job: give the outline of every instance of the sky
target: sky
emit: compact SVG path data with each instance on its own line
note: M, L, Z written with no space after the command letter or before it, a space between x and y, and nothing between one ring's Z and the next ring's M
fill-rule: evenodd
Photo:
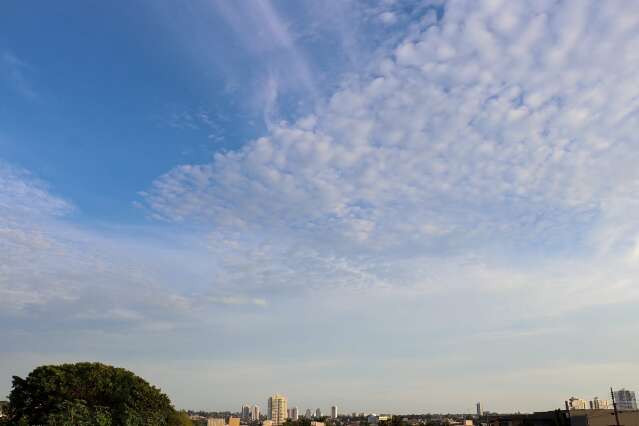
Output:
M477 400L489 411L552 410L571 396L605 398L610 386L638 389L639 288L639 3L578 0L500 1L309 0L85 2L72 0L34 4L11 0L0 7L0 396L9 394L12 375L24 376L37 365L92 360L128 368L164 390L178 408L238 411L243 403L262 405L275 391L288 396L290 406L380 413L473 412Z

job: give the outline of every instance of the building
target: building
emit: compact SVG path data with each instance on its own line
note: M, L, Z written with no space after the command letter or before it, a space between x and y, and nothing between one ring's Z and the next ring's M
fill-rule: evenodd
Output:
M476 405L476 413L477 417L481 417L483 412L482 409L481 402L477 402Z
M335 405L331 407L331 417L332 419L336 419L337 417L337 405L336 407Z
M260 407L257 405L253 405L253 406L251 410L251 420L254 421L259 421L260 419Z
M251 417L251 409L249 405L245 404L243 404L241 410L241 416L242 420L249 420Z
M587 401L575 397L571 397L567 402L568 402L568 409L571 410L585 410L589 408L589 405Z
M238 417L230 417L228 421L228 426L240 426L240 418Z
M637 405L635 392L624 389L613 392L614 400L619 411L633 410L637 410Z
M298 421L299 419L299 414L298 409L297 407L293 407L291 410L291 414L290 417L292 421Z
M207 418L207 426L225 426L225 419L221 418Z
M601 400L597 398L599 397L594 397L592 401L590 403L590 409L596 410L605 409L613 409L612 405L609 400Z
M575 411L570 413L570 426L608 426L616 424L614 410L610 409L611 410L593 410ZM619 424L625 426L632 426L639 425L639 411L619 411Z
M545 412L537 412L530 414L500 415L488 418L488 426L610 426L615 424L615 419L614 410L571 410L568 414L563 410ZM619 413L619 423L624 426L634 426L639 425L639 411L623 411Z
M268 399L268 419L272 421L274 426L279 426L283 425L286 420L287 416L287 399L282 395L276 394Z
M315 421L311 421L310 425L313 426L325 426L325 423L323 422Z
M322 417L322 414L320 408L317 408L315 412L315 417L318 418L318 419Z
M367 421L369 425L377 425L381 422L383 421L387 421L391 419L391 417L386 415L380 415L372 414L367 417Z
M262 422L262 426L273 426L273 421L271 420L265 420Z

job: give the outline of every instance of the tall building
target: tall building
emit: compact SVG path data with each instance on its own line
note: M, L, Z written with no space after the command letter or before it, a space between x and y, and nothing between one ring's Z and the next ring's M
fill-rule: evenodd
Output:
M335 405L331 407L331 417L332 419L336 419L337 417L337 405L336 407Z
M571 410L585 410L588 408L588 404L585 400L574 397L571 397L568 401L568 408Z
M481 402L477 402L476 405L476 411L477 417L481 417L482 415L482 409Z
M319 419L319 417L320 419L322 414L320 408L317 408L315 412L315 417Z
M259 421L260 419L260 407L257 405L253 405L253 406L251 410L251 420L254 421Z
M604 409L610 409L612 408L612 404L607 400L602 400L597 397L594 397L590 404L590 408L595 410Z
M311 409L307 409L305 413L305 417L309 419L313 416L312 415Z
M622 389L614 392L614 399L618 410L622 411L627 410L637 410L636 396L634 391L627 390L622 388Z
M292 421L297 421L299 420L299 416L298 409L297 407L293 407L290 411L291 411L291 413L290 417Z
M273 426L279 426L283 425L286 420L287 416L287 399L282 395L276 394L268 399L268 419L273 421Z
M243 420L249 420L251 416L251 409L249 405L246 404L242 405L241 414L242 421Z

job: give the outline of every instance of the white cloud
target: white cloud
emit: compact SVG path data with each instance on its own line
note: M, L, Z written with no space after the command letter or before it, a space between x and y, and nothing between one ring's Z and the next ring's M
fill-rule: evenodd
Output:
M207 275L211 273L202 258L206 251L186 243L188 236L173 237L170 245L160 237L141 238L116 229L91 229L73 224L76 208L61 197L53 195L46 185L26 171L0 162L0 315L25 319L23 326L28 329L32 321L43 319L43 324L55 325L60 323L89 324L99 328L106 324L126 322L141 327L160 322L175 323L188 320L213 302L203 300L216 294L216 285ZM265 306L266 300L261 296L219 298L217 303Z
M214 304L231 305L245 305L266 306L267 304L266 300L259 298L250 298L235 296L230 296L216 297L212 296L205 299L209 302Z
M639 40L627 10L616 4L587 3L577 10L569 5L541 2L536 4L448 1L442 21L435 21L430 10L418 31L409 35L367 69L371 71L347 80L316 113L293 123L281 122L266 135L236 151L219 155L209 164L179 166L158 179L143 195L154 216L177 222L198 221L215 229L213 246L233 239L237 253L261 246L269 247L271 269L281 269L276 280L270 274L252 282L286 285L341 258L371 282L422 284L418 274L405 281L405 273L393 264L402 258L408 269L420 270L423 263L460 265L465 253L481 253L476 258L496 269L513 269L525 273L527 268L499 266L519 257L546 251L547 257L567 256L566 264L552 267L569 274L595 259L621 268L619 282L626 280L630 271L616 262L635 243L639 228L635 222L639 151L634 139L638 116L639 86L633 71L639 64ZM588 286L608 288L605 276L595 283L579 283L570 293L589 294ZM571 288L571 284L551 279L546 287ZM246 256L244 267L260 264L260 256ZM610 249L603 253L600 244L605 238ZM450 275L438 285L451 285ZM514 252L507 256L495 254L503 250ZM337 278L325 282L351 282Z

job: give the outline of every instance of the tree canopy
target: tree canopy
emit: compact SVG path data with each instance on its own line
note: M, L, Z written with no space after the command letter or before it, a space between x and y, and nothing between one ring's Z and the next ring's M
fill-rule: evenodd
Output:
M9 424L22 425L39 425L144 426L179 426L191 424L187 416L174 410L168 397L158 389L128 370L98 363L78 363L70 364L41 366L33 370L25 379L14 376L12 390L9 397Z

